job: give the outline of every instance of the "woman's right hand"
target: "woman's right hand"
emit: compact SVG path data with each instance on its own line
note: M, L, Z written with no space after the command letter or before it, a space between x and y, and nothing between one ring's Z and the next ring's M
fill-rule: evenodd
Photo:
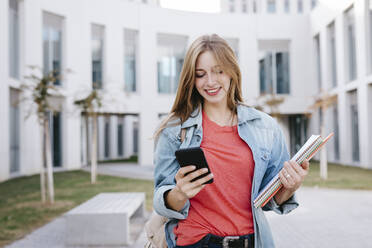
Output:
M193 197L199 193L206 185L202 184L208 181L214 177L211 173L195 181L190 182L195 178L208 172L208 169L205 168L194 171L196 167L191 165L184 167L180 168L175 177L176 181L176 187L166 193L165 201L166 206L174 210L179 211L183 208L188 199Z
M186 199L192 198L193 197L199 193L206 185L207 184L203 184L213 178L213 174L211 173L195 181L191 182L194 179L208 172L208 168L204 168L194 171L196 167L192 165L191 165L180 168L175 177L176 181L176 186L175 190L180 194Z

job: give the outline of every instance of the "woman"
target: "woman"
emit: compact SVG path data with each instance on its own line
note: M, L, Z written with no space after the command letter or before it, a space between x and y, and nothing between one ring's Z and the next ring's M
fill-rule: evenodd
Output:
M290 161L283 135L277 123L269 116L243 104L241 89L241 73L234 52L223 39L214 34L202 36L194 41L187 52L181 74L176 98L170 114L155 133L156 140L155 159L155 183L154 208L157 213L170 219L166 225L166 236L168 247L274 247L271 231L262 210L272 210L281 214L289 212L298 206L293 193L298 189L308 172L309 165L307 161L300 166L294 162ZM174 154L177 149L199 146L202 148L212 173L198 180L191 182L195 178L205 173L202 169L194 171L195 167L191 165L180 168ZM253 200L261 189L278 173L284 186L264 208L256 209L253 205ZM202 184L212 178L215 180L212 184ZM182 130L186 131L185 139L181 139Z

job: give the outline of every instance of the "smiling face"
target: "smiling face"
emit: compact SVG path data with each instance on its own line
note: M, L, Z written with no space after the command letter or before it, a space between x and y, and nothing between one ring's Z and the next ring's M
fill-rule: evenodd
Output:
M212 52L210 51L206 51L200 54L196 62L195 79L195 85L197 90L204 100L204 104L222 105L227 106L227 94L230 87L230 83L231 77L224 72L222 67L217 62Z

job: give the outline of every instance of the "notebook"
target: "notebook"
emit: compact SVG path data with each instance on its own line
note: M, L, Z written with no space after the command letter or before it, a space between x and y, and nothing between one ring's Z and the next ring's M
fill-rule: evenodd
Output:
M312 135L301 148L292 158L291 160L296 162L301 165L306 159L310 160L316 153L333 135L331 132L324 140L320 135ZM267 204L270 200L280 189L283 186L280 180L279 175L276 175L259 193L254 201L254 205L256 208L263 207Z

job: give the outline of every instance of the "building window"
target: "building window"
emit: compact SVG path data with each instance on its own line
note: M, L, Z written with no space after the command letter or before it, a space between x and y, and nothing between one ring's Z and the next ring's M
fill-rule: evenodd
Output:
M62 69L62 26L63 18L49 13L44 13L43 16L43 68L44 76L52 72L55 78L56 78L55 85L61 85L61 81L60 77Z
M301 0L297 0L297 7L298 13L303 13L303 1Z
M344 13L345 33L345 46L346 52L345 50L346 59L345 57L346 67L346 72L348 81L352 81L356 79L357 74L356 53L355 32L355 22L354 9L355 8L351 7Z
M187 37L176 35L162 34L158 34L157 38L158 52L157 66L158 72L158 92L161 93L171 94L176 92L178 86L178 82L183 63L185 53L185 49L187 44Z
M276 11L276 4L275 0L267 0L267 12L270 13L275 13Z
M311 9L315 8L317 4L317 0L311 0Z
M233 4L231 4L229 10L232 14L233 13L235 12L235 8Z
M333 108L333 120L334 138L334 156L335 160L339 160L340 158L339 140L339 131L338 114L338 108L336 104Z
M59 112L52 112L50 111L46 114L48 114L49 125L50 135L50 141L52 156L53 167L61 167L62 165L62 114ZM44 144L42 145L45 145L45 141L44 139Z
M9 130L10 160L10 173L14 173L19 171L20 167L20 114L19 107L20 93L18 90L10 89L9 106L10 106L9 117Z
M123 131L124 126L123 121L124 121L123 117L118 117L117 135L118 139L117 143L118 145L118 156L121 157L122 157L124 153L123 151L123 147L124 129Z
M368 107L368 123L372 123L372 90L372 84L369 84L368 87ZM372 132L370 129L369 134L369 138L368 136L369 144L369 150L372 150ZM369 153L369 161L372 161L372 153Z
M284 11L285 13L289 13L290 11L290 4L289 0L284 0Z
M260 90L261 94L289 94L290 90L289 89L290 80L289 67L289 52L266 51L259 61L260 73Z
M322 125L324 125L323 120L323 112L322 108L320 108L318 109L319 117L318 122L319 130L319 134L322 134Z
M307 119L305 116L301 115L291 115L287 118L289 119L290 141L290 151L292 156L295 155L306 141L307 133Z
M316 74L318 86L318 90L320 91L322 87L322 80L321 73L322 75L321 66L321 57L320 42L320 38L319 33L318 35L314 37L314 41L316 61Z
M335 31L335 25L333 21L328 27L327 29L328 35L328 70L329 80L331 83L332 87L336 87L337 85L337 69L336 50Z
M235 12L235 4L234 0L230 0L229 3L229 12L231 13Z
M138 39L138 31L126 29L124 33L124 39L125 43L124 47L124 67L125 65L124 71L125 91L130 92L134 92L137 90L136 87L136 74L137 70L136 68Z
M100 25L94 25L94 23L91 27L91 31L92 59L92 85L93 89L102 89L103 85L103 65L104 43L104 27Z
M350 111L351 131L351 135L352 155L352 160L355 162L359 162L359 133L358 114L357 93L358 92L354 91L350 93L349 92L350 107Z
M136 156L138 153L138 146L139 130L139 124L138 119L133 122L133 152Z
M10 77L16 78L19 79L19 7L18 0L9 0L9 73Z
M104 128L104 156L105 158L109 158L110 154L110 117L105 117Z
M247 4L246 0L242 0L242 11L243 13L247 13L248 11L247 12L248 7L247 9Z

